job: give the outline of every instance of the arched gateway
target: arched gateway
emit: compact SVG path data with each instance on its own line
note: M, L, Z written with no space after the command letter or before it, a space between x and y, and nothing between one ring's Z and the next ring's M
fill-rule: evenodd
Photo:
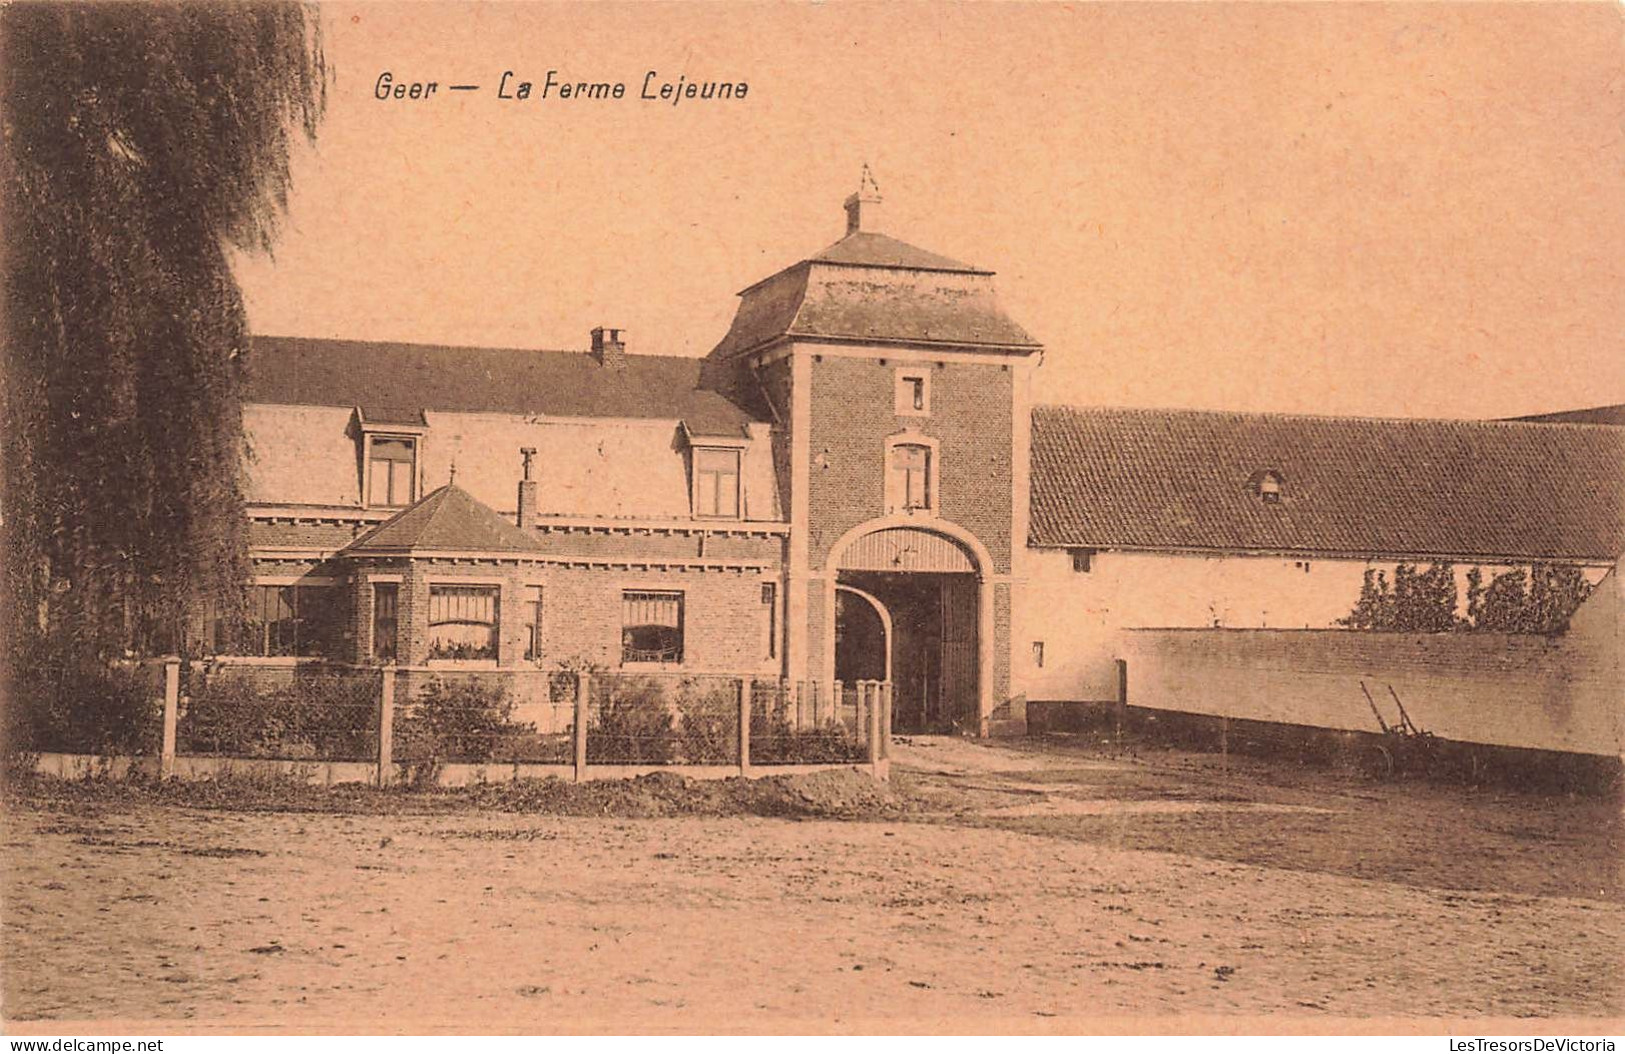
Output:
M839 680L880 679L888 670L893 684L893 728L900 732L980 731L989 711L992 643L991 592L984 581L990 564L986 551L973 536L948 522L890 518L861 525L844 535L831 550L826 578L826 609L837 613L825 660L826 678Z

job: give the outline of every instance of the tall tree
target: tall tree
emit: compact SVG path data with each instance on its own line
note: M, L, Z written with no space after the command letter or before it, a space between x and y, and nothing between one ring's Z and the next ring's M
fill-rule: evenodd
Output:
M287 200L290 143L297 134L313 138L325 101L326 75L316 9L288 2L12 4L0 13L0 123L5 139L0 180L4 195L4 556L10 653L44 642L79 661L178 644L178 632L210 604L240 611L248 567L240 464L245 452L239 392L249 343L243 302L228 261L231 250L269 251Z

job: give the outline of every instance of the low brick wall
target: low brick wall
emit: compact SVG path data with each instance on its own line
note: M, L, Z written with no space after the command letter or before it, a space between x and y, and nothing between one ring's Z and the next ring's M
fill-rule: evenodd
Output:
M1170 629L1129 631L1122 635L1121 654L1127 664L1128 702L1138 708L1357 732L1377 732L1380 726L1360 686L1365 684L1387 724L1398 724L1399 714L1390 687L1418 728L1457 742L1617 757L1625 752L1625 700L1617 651L1607 639L1575 634L1552 637L1479 633L1401 634L1334 631Z

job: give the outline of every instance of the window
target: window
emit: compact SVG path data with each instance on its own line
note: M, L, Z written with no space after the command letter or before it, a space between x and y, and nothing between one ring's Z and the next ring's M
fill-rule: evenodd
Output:
M1271 471L1263 473L1258 479L1257 489L1260 499L1267 503L1275 504L1281 502L1283 487L1282 477L1277 473Z
M776 584L770 582L761 584L761 602L767 612L767 633L766 654L767 658L775 658L778 628L777 621Z
M525 659L533 661L543 658L542 637L542 586L530 586L526 589L525 612Z
M1045 646L1043 641L1032 641L1032 655L1035 668L1043 668L1045 659Z
M250 587L248 608L242 636L231 641L229 629L222 619L215 622L215 648L218 653L245 656L278 657L325 657L337 654L343 622L338 606L338 592L330 585L257 585Z
M679 592L649 591L628 591L623 593L622 663L653 662L680 663L683 658L683 594Z
M930 372L922 370L898 370L896 374L894 399L895 403L895 414L902 416L925 416L930 414Z
M738 519L740 514L740 452L735 449L696 447L693 452L694 496L694 513L696 517Z
M1091 571L1092 565L1093 550L1084 548L1071 549L1072 568L1075 573L1087 573Z
M391 662L396 660L398 649L398 604L399 586L395 583L373 583L373 618L372 657L380 661Z
M416 440L411 438L374 436L369 443L368 505L375 507L397 507L411 504L415 500L416 458L417 449Z
M891 448L891 470L896 506L905 511L931 509L931 447L919 444L900 443Z
M500 590L498 586L468 585L430 585L429 621L430 639L429 659L494 660L498 658L499 622L498 614Z

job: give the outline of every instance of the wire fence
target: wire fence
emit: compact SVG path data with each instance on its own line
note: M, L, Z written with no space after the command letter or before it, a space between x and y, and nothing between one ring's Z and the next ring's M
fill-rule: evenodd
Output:
M174 757L377 763L380 780L392 779L397 765L413 780L446 764L587 766L770 766L875 762L886 755L891 686L876 681L847 684L660 672L366 667L329 663L179 663L156 662L125 665L62 687L28 738L33 750L118 755L161 754L166 768Z
M736 764L739 757L739 679L716 676L678 676L654 674L598 673L591 676L587 704L586 760L590 764Z
M377 756L381 672L377 669L322 664L289 666L197 665L184 676L176 730L177 753L200 756L290 760L365 761Z
M487 671L447 671L404 671L398 674L394 685L393 760L405 763L572 763L575 716L575 674L543 670Z
M880 685L836 683L833 691L824 692L820 682L761 681L752 683L750 750L751 765L858 762L868 758L870 729L868 708L881 706Z

